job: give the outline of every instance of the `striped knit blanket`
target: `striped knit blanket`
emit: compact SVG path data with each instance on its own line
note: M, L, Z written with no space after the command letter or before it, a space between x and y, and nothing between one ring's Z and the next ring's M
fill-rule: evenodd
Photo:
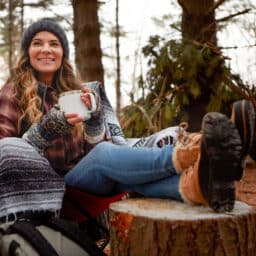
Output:
M57 212L61 207L64 190L64 179L55 173L49 165L47 160L39 155L28 143L19 138L5 138L0 140L0 155L1 159L0 164L0 215L1 221L8 221L10 218L15 219L19 213L20 214L36 211L44 212L45 211Z

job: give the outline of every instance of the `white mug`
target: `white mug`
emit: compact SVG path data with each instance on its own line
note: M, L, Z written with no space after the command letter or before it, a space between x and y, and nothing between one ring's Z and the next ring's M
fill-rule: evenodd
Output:
M58 104L59 102L60 109L66 113L76 113L82 116L84 120L87 120L91 118L91 113L95 112L96 110L96 103L94 95L91 93L85 93L90 96L91 104L91 109L88 109L86 105L84 103L80 98L80 96L82 92L81 90L74 90L70 91L64 92L60 94Z

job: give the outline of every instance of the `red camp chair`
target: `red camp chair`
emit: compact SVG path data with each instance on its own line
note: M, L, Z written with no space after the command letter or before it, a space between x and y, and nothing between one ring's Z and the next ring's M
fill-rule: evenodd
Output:
M100 248L103 252L109 242L110 237L109 236L109 231L104 227L96 221L95 216L96 217L102 213L109 207L110 203L120 200L127 197L128 193L122 193L110 196L99 196L92 194L88 193L77 188L67 186L65 192L61 212L61 216L62 218L82 224L89 220L100 229L103 235L101 242L96 245Z
M109 207L110 203L120 200L126 196L127 196L127 193L122 193L110 196L99 196L92 194L88 193L77 188L67 186L64 196L62 208L61 212L61 216L66 219L78 222L82 222L87 220L88 218L95 217L99 215L103 212Z

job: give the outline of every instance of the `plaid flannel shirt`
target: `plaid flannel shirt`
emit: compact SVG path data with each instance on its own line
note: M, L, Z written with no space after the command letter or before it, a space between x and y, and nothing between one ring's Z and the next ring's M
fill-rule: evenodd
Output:
M51 141L50 145L46 148L44 152L44 156L48 159L52 167L59 173L64 174L74 166L79 160L88 153L93 146L88 143L84 140L83 135L75 135L71 134L64 137L57 138ZM6 84L1 88L0 93L0 138L11 137L22 137L22 134L18 132L18 119L21 115L21 111L17 100L13 92L13 84ZM42 96L44 113L47 113L52 106L57 103L57 98L52 87L47 87L39 84L39 89L45 93L43 98ZM24 131L29 128L29 124ZM24 126L27 122L23 122Z

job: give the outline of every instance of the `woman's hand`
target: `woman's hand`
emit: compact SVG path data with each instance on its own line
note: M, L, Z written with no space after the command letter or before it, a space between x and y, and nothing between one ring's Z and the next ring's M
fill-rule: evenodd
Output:
M78 114L76 113L65 113L64 115L66 119L67 123L71 124L69 125L74 125L80 122L83 122L84 120L84 118ZM93 93L92 90L86 87L83 87L81 91L82 91L80 98L87 107L89 109L91 109L92 105L90 97L88 94L89 93Z
M88 108L90 109L92 108L92 104L89 96L88 93L92 93L94 95L96 107L95 112L94 110L91 114L91 118L89 120L85 120L84 123L84 137L87 142L91 144L95 144L99 142L100 141L104 140L105 134L105 128L103 116L103 110L100 96L97 92L97 91L85 87L82 89L82 93L81 98Z
M73 125L75 125L76 124L84 121L84 118L78 114L76 113L65 113L64 115L68 124Z
M90 98L91 97L87 94L89 93L93 93L92 90L86 87L83 87L81 96L80 97L81 99L87 107L89 109L91 109L92 105Z
M33 124L27 131L25 136L28 141L37 143L37 147L39 148L38 144L46 144L47 141L50 141L58 137L64 136L72 132L73 127L72 123L74 122L78 122L79 117L75 114L68 117L69 121L69 123L63 111L60 110L58 105L56 104L45 114L37 124Z

